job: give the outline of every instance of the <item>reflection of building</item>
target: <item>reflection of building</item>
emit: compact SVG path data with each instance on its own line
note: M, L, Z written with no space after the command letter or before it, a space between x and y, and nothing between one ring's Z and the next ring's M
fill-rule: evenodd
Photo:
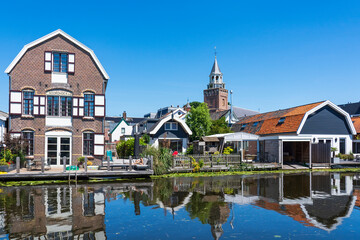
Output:
M101 189L79 188L70 188L67 186L56 187L48 187L44 188L40 187L12 189L8 194L9 198L16 199L15 206L8 206L5 208L7 229L10 238L18 238L18 239L38 237L44 237L47 239L58 239L77 237L87 239L106 239L104 222L105 214L105 199L104 194Z
M305 225L322 229L328 231L334 230L337 226L341 224L343 219L349 217L355 205L356 197L353 196L353 181L351 176L341 176L340 174L318 173L310 174L288 175L281 174L276 178L244 178L242 184L242 192L234 196L225 196L225 200L238 204L251 204L286 215Z

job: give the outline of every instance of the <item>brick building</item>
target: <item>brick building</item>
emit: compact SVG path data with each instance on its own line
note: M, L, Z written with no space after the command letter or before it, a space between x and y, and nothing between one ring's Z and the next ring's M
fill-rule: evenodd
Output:
M28 142L27 157L38 159L44 156L51 165L61 165L63 156L67 157L67 162L74 163L81 156L88 156L99 164L104 154L104 128L105 106L105 92L109 77L92 50L61 30L57 30L24 46L20 52L5 71L9 77L9 131L13 136L22 137Z

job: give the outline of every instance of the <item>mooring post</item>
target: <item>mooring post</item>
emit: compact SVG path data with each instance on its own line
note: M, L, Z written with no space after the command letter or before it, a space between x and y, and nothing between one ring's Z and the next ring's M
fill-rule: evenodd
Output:
M107 161L107 171L110 171L110 160L109 156L106 157Z
M153 156L150 156L150 169L153 170Z
M84 163L84 170L86 174L87 172L87 156L85 156Z
M20 157L16 157L16 172L17 174L20 173Z
M66 158L64 155L63 160L63 171L65 174L66 170ZM70 170L70 169L69 168L69 170Z
M44 164L44 157L41 157L41 173L44 173L45 169L43 168L45 167Z
M133 170L132 169L132 156L129 156L129 171Z

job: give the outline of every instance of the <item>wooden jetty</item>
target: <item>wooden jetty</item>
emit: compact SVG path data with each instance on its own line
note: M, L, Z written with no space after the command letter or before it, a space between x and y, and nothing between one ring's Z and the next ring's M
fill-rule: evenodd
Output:
M16 173L16 171L12 171L6 174L0 174L0 181L24 181L59 180L63 180L74 179L83 180L95 178L147 178L153 175L153 170L118 170L109 171L105 170L88 170L87 172L83 170L77 171L72 171L74 170L64 172L59 169L52 169L44 172L38 171L28 171L25 169L21 169L20 173Z

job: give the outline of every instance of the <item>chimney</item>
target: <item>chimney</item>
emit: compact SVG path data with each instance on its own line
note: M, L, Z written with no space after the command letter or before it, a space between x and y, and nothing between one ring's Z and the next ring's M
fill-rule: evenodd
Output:
M124 111L123 114L123 119L126 120L127 116L126 111Z

